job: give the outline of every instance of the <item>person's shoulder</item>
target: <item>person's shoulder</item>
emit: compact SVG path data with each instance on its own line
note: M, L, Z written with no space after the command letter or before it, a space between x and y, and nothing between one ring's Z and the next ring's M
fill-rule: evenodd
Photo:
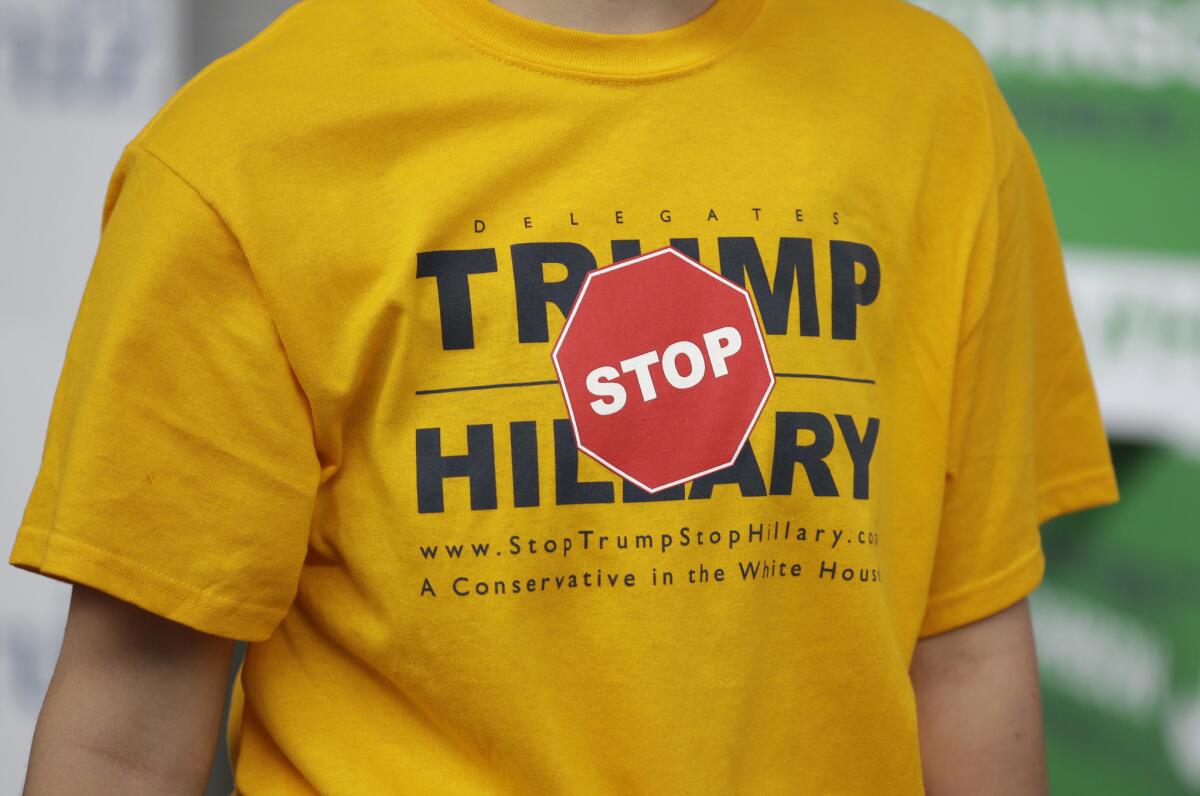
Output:
M920 5L904 0L857 0L851 3L826 3L824 8L828 23L837 24L853 38L857 38L864 49L859 50L860 55L875 54L886 57L902 58L915 63L935 64L949 70L966 70L975 74L987 68L982 55L968 37L950 22ZM951 76L954 71L947 71L945 76Z
M205 67L172 95L130 143L173 165L188 176L238 172L243 166L266 159L303 140L305 134L339 116L352 115L356 92L362 88L376 52L380 26L403 27L403 3L383 4L366 0L301 0L249 41ZM381 21L379 11L393 15Z
M870 95L892 112L900 109L909 116L929 118L932 126L956 136L985 136L993 146L997 162L1005 161L1019 132L1013 115L984 56L970 38L948 20L917 4L903 0L856 0L852 3L821 0L823 13L817 25L824 25L845 59L855 62L850 68L859 81L859 90Z
M944 18L916 4L900 0L805 0L794 2L789 1L766 5L767 13L777 22L770 35L791 39L794 45L836 55L836 61L843 67L837 75L877 87L891 82L907 84L911 92L960 87L967 90L991 79L988 67L981 53L965 34Z

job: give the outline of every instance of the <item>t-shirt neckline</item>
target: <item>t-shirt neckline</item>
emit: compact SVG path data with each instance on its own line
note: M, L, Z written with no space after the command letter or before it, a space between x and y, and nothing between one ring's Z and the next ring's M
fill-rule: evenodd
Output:
M707 64L727 51L757 17L765 0L717 0L701 14L675 27L652 32L625 34L588 32L536 21L506 10L488 0L420 0L430 11L462 38L493 55L512 62L571 77L616 82L636 82L679 76Z

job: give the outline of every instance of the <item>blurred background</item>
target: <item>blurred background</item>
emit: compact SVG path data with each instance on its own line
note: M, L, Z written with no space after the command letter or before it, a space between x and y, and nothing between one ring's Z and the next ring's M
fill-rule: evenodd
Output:
M921 0L969 34L989 60L1040 160L1064 241L1072 291L1113 445L1123 501L1117 506L1063 518L1044 528L1049 575L1032 600L1043 682L1052 791L1061 794L1200 794L1200 0ZM4 410L0 417L0 544L6 559L42 454L46 422L70 331L98 240L100 212L107 179L122 148L176 89L206 63L245 42L291 3L286 0L0 0L0 380ZM61 640L69 587L4 566L0 568L0 793L19 793L33 728ZM222 740L209 793L226 795L231 788Z

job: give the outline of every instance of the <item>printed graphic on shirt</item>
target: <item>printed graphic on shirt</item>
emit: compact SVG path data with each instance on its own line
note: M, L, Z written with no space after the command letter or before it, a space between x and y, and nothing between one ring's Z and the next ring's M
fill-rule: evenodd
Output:
M552 354L580 450L651 494L722 469L734 463L776 382L748 292L669 247L594 271L587 276Z
M832 239L819 267L811 238L780 237L773 271L754 237L719 237L717 269L701 264L698 239L672 238L669 246L642 255L640 240L612 240L613 264L599 268L597 255L580 243L558 241L509 245L515 314L513 330L479 307L496 308L495 280L504 278L497 249L426 250L417 255L417 276L436 290L442 351L458 357L508 332L511 345L541 347L554 379L433 386L415 390L421 422L415 430L416 509L422 515L500 510L679 502L681 519L674 527L624 527L636 521L625 511L590 516L589 527L543 528L540 520L491 523L490 519L451 528L452 543L420 526L416 586L421 597L494 597L576 589L616 589L788 578L843 585L875 584L882 578L877 551L883 535L865 506L871 498L871 469L882 421L863 409L836 411L799 404L795 397L771 398L777 382L839 384L852 391L873 390L874 374L775 371L768 348L769 338L823 338L848 346L859 340L860 318L880 296L880 260L868 244ZM488 418L487 405L513 407L494 396L514 391L539 394L528 402L529 416L450 426L428 422L439 414L438 401L479 401L476 417ZM715 496L725 516L715 522L710 507L700 528L695 510ZM600 479L593 460L619 476L619 483ZM555 416L546 418L547 390L556 391ZM840 497L843 509L826 514L818 508ZM561 312L561 333L551 335L551 317Z

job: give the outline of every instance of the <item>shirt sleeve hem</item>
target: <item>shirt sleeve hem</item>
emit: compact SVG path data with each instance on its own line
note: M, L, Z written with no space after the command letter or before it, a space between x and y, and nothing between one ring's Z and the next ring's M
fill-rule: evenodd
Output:
M933 636L981 620L1013 605L1033 592L1043 579L1045 570L1045 558L1039 537L1034 547L1005 569L984 579L932 600L928 603L918 637Z
M208 594L111 552L79 540L30 525L21 525L9 558L9 564L24 570L70 583L78 583L98 590L155 614L205 633L237 640L262 641L269 637L281 618L278 611L259 605L234 601L217 595Z
M1039 524L1069 513L1116 503L1119 499L1119 491L1113 469L1109 466L1103 466L1047 484L1037 493L1036 507Z

